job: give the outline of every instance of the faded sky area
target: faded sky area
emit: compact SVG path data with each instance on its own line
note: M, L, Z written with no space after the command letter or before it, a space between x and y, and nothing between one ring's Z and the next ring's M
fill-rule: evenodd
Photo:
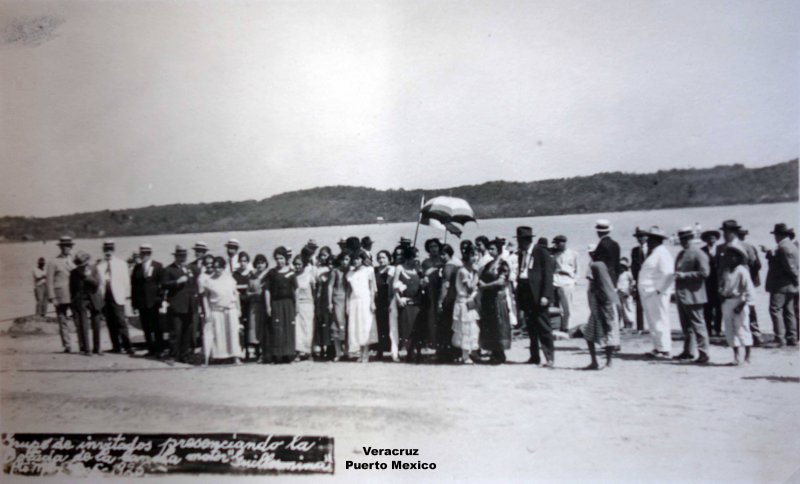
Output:
M800 2L794 1L472 1L142 2L122 1L0 2L0 215L51 215L162 204L258 199L289 190L341 184L389 188L435 188L503 179L526 181L610 171L640 171L737 163L756 167L788 160L800 155Z

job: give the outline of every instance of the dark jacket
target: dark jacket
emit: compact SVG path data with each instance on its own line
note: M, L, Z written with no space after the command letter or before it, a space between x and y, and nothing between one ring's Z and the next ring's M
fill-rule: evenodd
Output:
M555 262L554 258L547 248L538 244L532 249L533 265L528 271L528 282L533 298L534 304L538 305L541 297L545 297L552 303L554 296L553 278L555 269ZM524 282L524 278L520 281Z
M149 274L144 274L144 267L143 263L137 264L134 268L131 275L131 302L133 307L137 309L151 309L161 304L162 298L161 283L163 268L162 264L156 261L151 261Z
M612 239L608 236L607 236L600 239L594 252L594 260L596 261L605 263L612 281L616 286L619 275L620 248L617 242Z
M88 275L85 266L73 268L70 272L69 283L69 287L72 304L80 304L87 301L91 304L91 308L96 311L102 311L104 304L104 300L102 296L98 291L99 279L94 266L89 266Z
M170 311L179 314L187 314L192 312L194 306L193 301L197 290L195 269L189 266L184 266L182 269L177 263L173 263L163 269L162 273L161 284L166 292L166 299L168 302ZM188 276L188 280L180 283L177 280L184 275Z
M644 254L641 246L637 245L631 251L631 269L634 280L638 280L638 275L643 263L646 258Z
M758 253L758 250L751 244L745 241L740 241L747 251L747 263L754 287L758 287L761 285L760 274L760 270L762 266Z
M784 238L778 245L777 250L767 254L768 265L769 269L767 274L765 287L768 293L794 293L798 292L798 248L788 238Z
M675 288L676 298L679 303L685 305L693 305L704 304L708 301L705 285L705 281L711 272L710 267L709 257L702 249L692 246L681 251L676 258L675 269Z
M709 267L710 271L708 276L705 281L705 286L707 297L707 302L715 304L718 303L719 298L718 287L717 264L717 260L715 256L712 256L711 251L707 245L704 245L701 250L705 253L709 260Z

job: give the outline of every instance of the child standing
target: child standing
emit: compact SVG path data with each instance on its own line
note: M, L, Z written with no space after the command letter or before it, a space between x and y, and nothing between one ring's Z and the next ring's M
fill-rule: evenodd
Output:
M719 284L720 298L722 302L722 323L728 345L733 349L734 357L733 366L740 365L740 347L744 346L745 351L744 362L749 364L753 338L749 323L749 308L753 303L754 287L747 264L747 256L745 248L737 239L723 247L723 252L720 256L720 271Z
M629 268L630 266L627 258L621 257L620 262L621 271L616 287L619 298L619 303L618 310L620 317L624 324L623 328L633 328L635 317L635 312L633 304L633 292L635 288L635 281Z

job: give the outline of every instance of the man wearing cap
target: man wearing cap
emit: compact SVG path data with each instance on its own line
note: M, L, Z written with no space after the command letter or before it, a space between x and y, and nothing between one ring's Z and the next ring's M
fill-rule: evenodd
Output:
M790 346L795 346L798 341L794 300L798 290L798 247L791 242L789 229L785 223L777 223L772 233L778 246L772 250L765 250L768 266L768 270L765 287L770 296L769 311L772 320L776 346L783 346L784 342Z
M682 353L673 358L679 360L692 360L697 356L696 363L703 364L708 362L709 344L707 329L703 317L703 308L707 300L705 281L710 271L709 257L694 243L695 234L692 227L684 227L677 233L683 249L676 258L674 275L676 299L679 318L684 335L684 347Z
M178 244L173 252L174 262L162 270L161 286L166 290L166 298L169 306L168 315L171 321L174 334L172 356L178 361L187 363L191 354L193 337L195 331L193 327L194 319L193 314L196 310L195 297L197 290L196 277L199 272L194 272L193 268L186 264L187 249Z
M555 264L555 270L553 280L553 284L557 300L562 311L560 331L568 333L573 291L576 283L578 271L577 253L567 247L567 238L563 235L558 235L553 240L554 245L553 249L553 253Z
M631 253L631 270L634 281L638 281L639 272L644 261L649 254L647 246L647 234L637 226L633 235L637 240L638 245L632 248ZM644 331L644 325L643 309L640 296L638 289L634 287L633 293L635 297L636 307L636 317L637 331Z
M228 241L225 245L227 257L227 267L231 275L235 272L238 267L238 252L240 248L240 242L236 239L233 238L228 240Z
M754 287L760 287L761 283L760 276L760 272L762 265L756 247L745 240L749 233L747 229L740 227L738 234L739 239L747 253L747 263L748 267ZM757 317L757 313L754 305L750 305L749 319L751 330L754 336L754 344L760 345L761 335Z
M710 272L705 282L707 298L707 302L704 306L704 318L709 336L715 335L719 336L722 330L721 325L722 321L721 304L719 297L718 287L717 260L716 256L717 252L716 243L720 238L720 232L716 230L708 230L701 233L701 238L705 245L700 249L709 257L710 267Z
M99 277L94 267L89 264L91 257L88 253L81 251L76 256L74 260L75 267L70 273L70 290L72 306L72 312L78 338L79 348L82 354L89 356L91 350L97 355L101 355L100 346L100 315L104 305L103 300L98 290L99 286ZM90 329L93 335L91 349L89 345L89 339Z
M729 267L731 258L726 257L726 251L729 244L736 242L744 250L747 257L747 264L750 271L752 282L752 272L751 255L749 251L739 238L742 228L736 220L724 220L721 229L725 243L719 245L717 252L717 271L719 284L721 284L721 275L723 272L727 273L733 270L733 267ZM756 317L754 307L750 307L748 313L750 314L749 319L749 324L754 346L760 346L762 338Z
M553 280L555 264L552 256L546 247L532 243L534 235L531 227L521 226L516 228L516 236L518 244L517 305L522 320L526 325L530 341L530 356L528 363L539 365L541 361L539 350L540 344L545 355L546 362L545 366L550 368L554 367L554 342L549 317L548 307L554 296Z
M74 266L70 253L74 244L71 237L67 236L62 236L59 241L58 245L61 253L55 258L47 263L46 272L48 299L55 307L59 326L59 330L63 347L65 353L71 353L71 348L67 312L70 308L71 302L69 287L70 274Z
M673 281L675 263L669 251L662 243L668 237L660 227L653 226L646 233L649 253L640 270L637 284L643 307L644 321L652 337L654 349L646 355L653 357L669 357L671 348L671 329L668 313L670 296L669 292Z
M161 280L163 267L160 262L152 260L152 247L149 243L140 246L139 253L142 261L134 267L131 275L132 301L132 307L138 311L148 350L148 355L157 356L164 349L162 329L159 324L159 309L162 301L161 294Z
M98 289L103 300L103 312L112 345L112 353L119 353L123 350L133 355L124 308L126 299L130 297L130 278L127 263L114 255L115 245L114 241L106 240L102 246L104 257L97 265L97 271L99 278L99 285Z
M594 260L598 262L604 262L608 270L610 276L615 287L619 276L620 245L610 237L611 225L609 221L605 219L600 219L596 221L595 228L599 240L594 253Z

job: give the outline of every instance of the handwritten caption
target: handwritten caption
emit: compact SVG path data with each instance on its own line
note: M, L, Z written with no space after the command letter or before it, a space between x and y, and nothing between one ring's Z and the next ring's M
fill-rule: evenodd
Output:
M193 474L208 473L241 474L305 474L334 472L333 437L284 436L252 434L15 434L2 434L2 452L3 472L7 474L33 476L51 476L58 475L74 477L115 476L137 477L152 474L185 473Z

